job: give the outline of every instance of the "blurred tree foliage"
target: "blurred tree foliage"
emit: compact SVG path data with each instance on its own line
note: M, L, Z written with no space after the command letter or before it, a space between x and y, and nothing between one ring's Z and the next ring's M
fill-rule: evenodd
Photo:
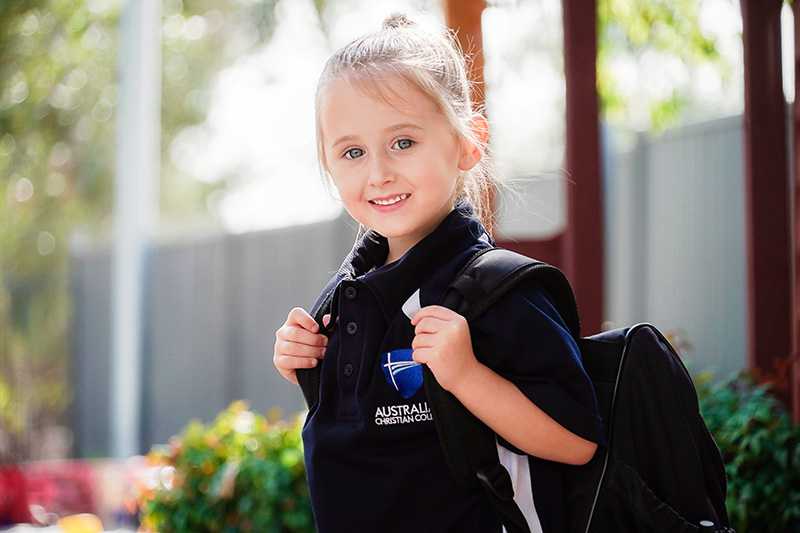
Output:
M36 458L43 437L39 430L68 422L63 419L71 399L69 365L71 305L69 294L69 238L77 230L92 239L110 238L115 144L115 115L117 95L120 0L3 0L0 4L0 238L0 461ZM205 210L204 200L212 187L184 177L170 162L170 144L183 128L205 120L212 77L227 63L271 38L275 0L164 0L163 9L162 172L160 190L162 214L179 217Z
M629 104L622 95L611 68L611 59L622 53L638 56L648 51L659 52L676 57L686 64L713 63L723 77L730 75L730 69L721 58L713 39L703 34L697 17L702 0L598 0L598 27L599 39L597 76L602 112L607 119L618 122L624 121ZM653 102L650 106L650 122L652 130L659 131L676 122L687 102L688 96L676 88L670 97Z
M90 13L87 6L66 1L14 0L0 3L0 176L0 280L0 435L3 455L27 459L38 439L31 428L43 428L57 422L68 401L67 359L69 310L67 294L67 237L74 226L103 220L108 216L112 183L108 178L113 161L114 56L116 48L116 12Z

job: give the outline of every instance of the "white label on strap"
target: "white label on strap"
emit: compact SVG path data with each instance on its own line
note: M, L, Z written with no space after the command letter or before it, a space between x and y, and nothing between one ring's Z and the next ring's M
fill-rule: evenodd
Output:
M417 289L406 301L402 306L402 310L409 319L413 318L414 314L420 309L420 298L419 289Z

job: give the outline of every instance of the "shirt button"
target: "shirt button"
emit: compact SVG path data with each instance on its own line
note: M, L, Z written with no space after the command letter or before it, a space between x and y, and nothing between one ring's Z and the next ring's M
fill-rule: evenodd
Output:
M353 335L356 333L357 329L358 328L356 323L354 322L348 322L346 326L346 330L349 334Z
M344 374L346 377L350 377L353 373L353 365L350 363L346 363L344 366Z
M344 292L347 299L353 300L356 298L357 294L357 290L355 287L351 286L347 286Z

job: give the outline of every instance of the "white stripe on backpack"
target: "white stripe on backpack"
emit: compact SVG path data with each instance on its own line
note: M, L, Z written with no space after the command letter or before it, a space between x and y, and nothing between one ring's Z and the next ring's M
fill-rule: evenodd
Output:
M499 460L509 473L514 491L514 500L519 507L526 519L531 533L542 533L541 525L534 505L528 457L527 455L519 455L507 449L496 440ZM501 533L507 533L504 526Z

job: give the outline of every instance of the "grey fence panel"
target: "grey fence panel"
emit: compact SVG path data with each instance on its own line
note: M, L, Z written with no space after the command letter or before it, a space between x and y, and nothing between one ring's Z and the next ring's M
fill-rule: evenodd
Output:
M279 407L286 417L305 409L305 404L297 386L288 382L276 372L272 362L276 331L285 321L292 307L301 307L308 312L321 289L338 267L345 254L350 250L355 234L355 227L348 223L346 215L333 222L293 227L237 237L236 243L238 262L236 269L240 292L236 300L239 331L236 336L241 342L241 369L245 370L239 377L241 396L247 398L254 407L262 411L271 407Z
M223 239L215 238L204 241L161 246L152 249L148 263L148 285L145 301L146 320L144 389L143 444L145 448L155 442L164 442L183 427L192 418L207 419L224 407L228 399L227 380L229 354L225 329L225 251Z
M71 374L72 403L70 410L73 423L75 453L83 457L102 457L108 454L111 442L109 430L110 414L110 393L108 385L111 371L109 354L111 343L110 333L111 297L110 255L107 250L86 250L72 257L71 288L73 303L70 332L71 340Z
M272 361L276 332L294 306L309 310L318 294L351 248L357 227L345 212L334 221L239 235L218 235L152 244L147 253L144 305L143 374L141 452L166 441L194 418L208 422L232 400L243 399L261 413L278 406L286 419L306 409L299 387L283 379L275 370ZM72 285L75 304L73 323L73 381L75 393L71 411L78 455L102 456L110 453L111 306L109 249L74 251Z
M675 331L691 345L686 351L687 361L695 370L712 370L718 377L744 368L747 342L746 312L744 196L741 117L737 116L679 128L657 137L641 136L634 150L616 157L608 179L608 192L617 208L609 214L609 277L607 317L618 326L647 320L665 331Z
M616 327L629 324L646 314L646 297L645 276L647 260L646 231L646 204L647 178L646 171L647 145L640 141L636 150L620 154L605 153L604 185L605 193L605 272L606 294L604 312L607 327Z

